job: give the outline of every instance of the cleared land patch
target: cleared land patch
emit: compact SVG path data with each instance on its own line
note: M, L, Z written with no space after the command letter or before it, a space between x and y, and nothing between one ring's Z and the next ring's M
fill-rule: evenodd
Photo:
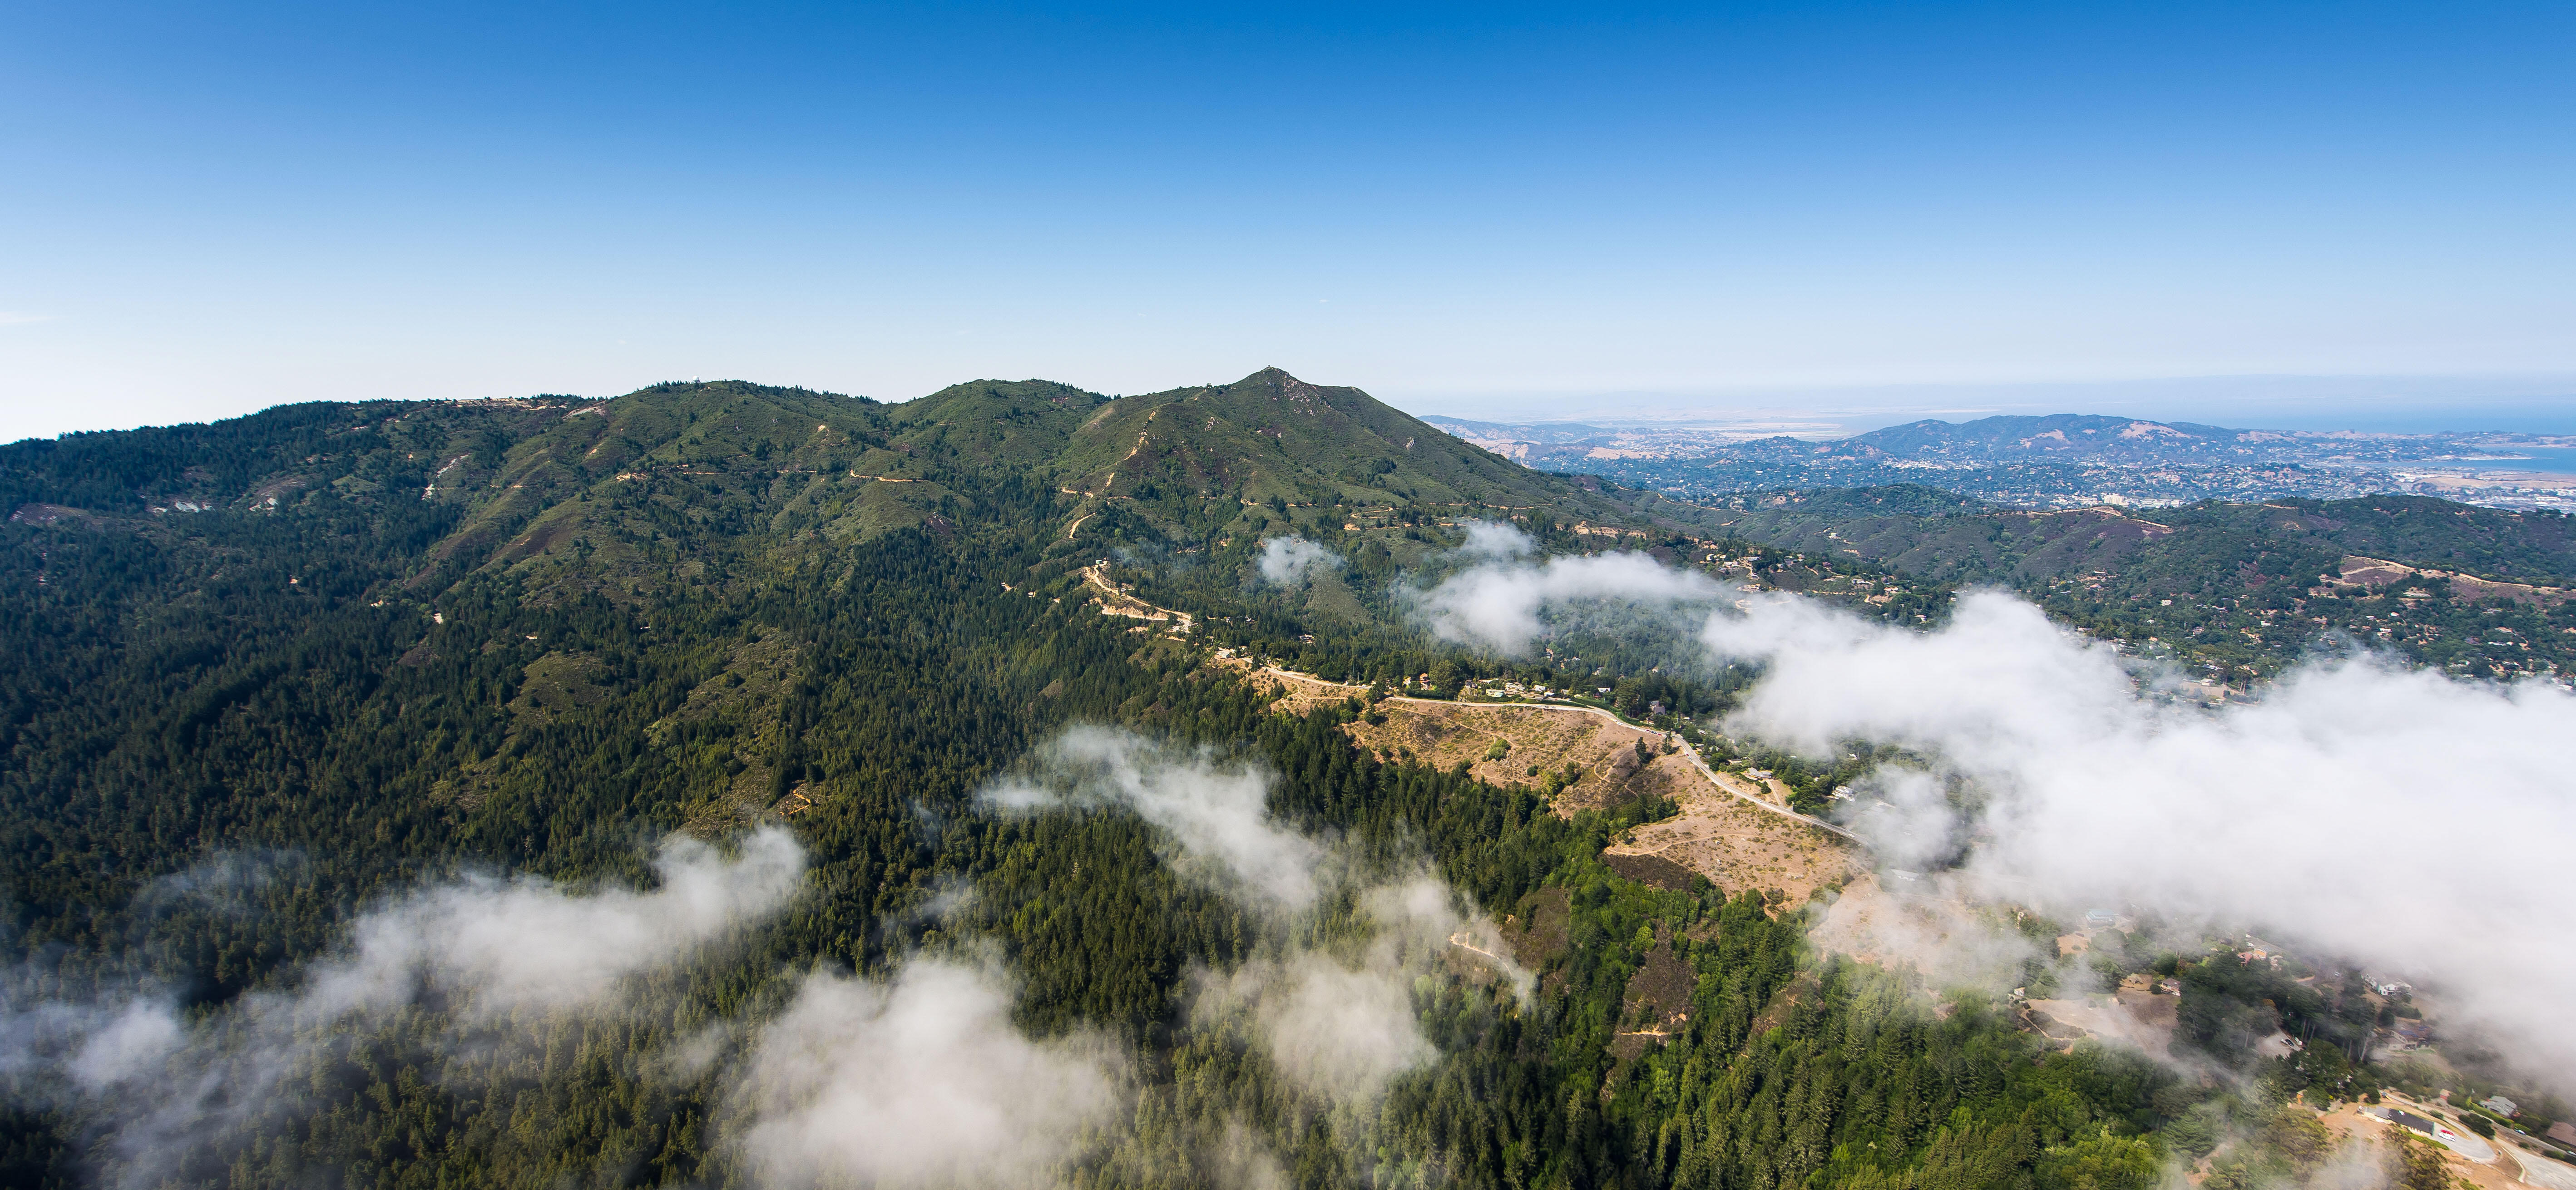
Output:
M1678 871L1702 875L1730 894L1748 889L1777 890L1792 904L1805 900L1818 888L1846 881L1858 871L1848 844L1820 828L1750 804L1737 794L1758 788L1736 774L1704 772L1687 749L1664 753L1664 734L1579 708L1524 704L1474 704L1391 698L1377 704L1385 723L1354 722L1345 729L1362 745L1383 754L1408 757L1446 769L1465 763L1472 775L1495 785L1540 786L1546 776L1572 767L1578 776L1551 799L1560 815L1648 795L1670 799L1681 808L1677 816L1635 828L1605 851L1605 859L1624 875L1670 886ZM1356 687L1330 687L1335 698L1358 692ZM1648 751L1642 763L1635 750L1642 740ZM1493 756L1497 742L1508 748Z
M1498 786L1547 787L1551 774L1572 776L1550 797L1551 808L1561 816L1650 796L1671 800L1680 808L1677 816L1635 828L1604 851L1605 860L1624 875L1669 887L1688 887L1683 871L1704 876L1730 895L1748 889L1770 892L1791 905L1805 901L1819 888L1839 886L1864 870L1845 838L1785 810L1786 791L1735 773L1709 769L1687 744L1588 707L1526 703L1470 703L1397 696L1383 699L1343 729L1359 744L1382 756L1451 769L1462 765L1476 778ZM1220 649L1209 663L1270 692L1274 709L1301 713L1365 696L1367 688L1270 667ZM1169 617L1180 614L1140 603L1140 610ZM1093 576L1095 591L1119 594Z
M1123 587L1112 583L1101 574L1097 566L1083 568L1081 572L1103 614L1136 619L1154 624L1168 625L1181 633L1188 633L1194 625L1193 617L1188 613L1158 607L1135 597Z
M2173 1061L2170 1047L2177 1021L2179 998L2125 988L2109 995L2070 1000L2035 1000L2024 1004L2025 1023L2060 1048L2068 1048L2087 1037L2131 1045L2163 1061Z
M1916 969L1935 986L1975 986L1998 990L2019 984L2025 959L2040 956L2040 944L2013 931L2010 919L1938 892L1933 885L1901 882L1885 887L1875 874L1854 879L1831 901L1808 934L1816 948L1885 967Z
M1841 884L1860 872L1849 844L1819 828L1757 808L1698 779L1685 786L1688 795L1675 798L1683 810L1677 817L1635 828L1626 840L1609 848L1604 856L1654 856L1704 874L1729 894L1751 889L1779 893L1788 905L1802 903L1821 888Z

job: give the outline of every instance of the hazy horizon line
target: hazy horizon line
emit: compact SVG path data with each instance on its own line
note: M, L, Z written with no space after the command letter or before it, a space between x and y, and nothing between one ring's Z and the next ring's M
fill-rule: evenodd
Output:
M1349 385L1412 416L1527 425L1583 423L1623 426L1733 425L1792 422L1809 431L1849 434L1926 418L1960 422L1991 416L2075 414L2203 423L2227 428L2402 433L2576 433L2576 373L2410 374L2274 374L2191 375L2093 380L1958 381L1592 389L1569 386L1499 390L1489 387L1424 391L1406 386ZM610 399L664 384L740 382L903 405L943 392L891 399L815 385L731 377L705 379L657 380L603 395L557 391L393 400ZM305 401L282 402L198 419L95 426L11 436L7 443L230 420ZM1161 389L1103 395L1121 399L1192 386L1185 383ZM1283 369L1311 383L1342 387L1339 377L1320 381ZM1084 386L1047 376L1021 378ZM2196 408L2203 402L2223 402L2225 408Z

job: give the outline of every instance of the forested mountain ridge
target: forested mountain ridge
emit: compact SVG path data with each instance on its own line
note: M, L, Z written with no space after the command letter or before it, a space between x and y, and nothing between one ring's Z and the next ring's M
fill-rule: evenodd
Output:
M1022 486L1052 494L1068 539L1092 517L1196 547L1207 537L1285 528L1337 533L1352 516L1470 517L1519 513L1647 526L1700 511L1651 496L1533 473L1413 420L1354 389L1317 387L1270 368L1239 381L1115 400L1051 382L970 382L901 405L737 382L662 384L602 402L553 397L483 402L289 406L237 421L0 446L0 499L31 517L144 514L160 520L213 507L269 508L331 496L380 508L410 494L460 514L405 585L423 591L469 568L558 570L572 553L591 582L627 591L680 564L667 555L741 537L865 537L913 524L943 525L994 492ZM741 523L724 511L756 483L767 520Z
M2270 1106L2092 1046L2057 1052L1975 996L1936 1008L1902 975L1801 959L1797 906L1628 882L1600 861L1628 811L1554 815L1542 795L1355 749L1341 729L1361 705L1287 718L1200 649L1092 612L1078 570L1108 554L1234 618L1207 628L1265 651L1313 646L1406 675L1429 667L1427 643L1361 608L1334 620L1323 581L1292 597L1245 589L1258 537L1301 529L1347 550L1346 595L1455 540L1451 521L1514 514L1556 548L1581 544L1563 525L1626 526L1666 552L1715 514L1604 485L1537 475L1434 436L1357 394L1261 372L1241 383L1114 400L1043 382L975 383L902 405L738 383L663 385L615 399L294 406L230 422L0 447L0 648L0 886L17 964L2 987L11 1013L165 996L199 1037L159 1082L239 1071L241 1014L349 947L351 923L410 889L489 872L592 891L654 881L643 859L657 837L783 823L810 866L790 906L687 961L645 973L614 1012L533 1014L472 1034L457 1006L425 996L394 1017L323 1025L291 1056L277 1101L223 1111L176 1157L132 1148L115 1099L22 1094L0 1113L0 1180L19 1185L756 1185L727 1089L751 1036L815 970L877 978L925 955L994 955L1015 977L1011 1021L1038 1037L1102 1030L1135 1071L1135 1101L1057 1179L1083 1186L1239 1185L1222 1153L1252 1146L1296 1187L1448 1183L1480 1187L2146 1190L2174 1119L2261 1121ZM1338 1099L1302 1086L1245 1036L1192 1011L1205 980L1313 943L1357 946L1367 926L1354 889L1287 923L1185 877L1160 831L1116 808L1002 816L975 797L1065 725L1106 723L1263 765L1278 819L1351 848L1361 873L1432 871L1490 917L1510 917L1513 952L1539 976L1530 999L1443 965L1400 993L1432 1051L1374 1099Z
M1655 497L1534 474L1426 428L1350 389L1317 389L1271 369L1239 383L1116 400L1045 382L974 382L901 405L734 382L659 385L604 402L549 397L489 402L294 406L226 422L0 446L0 474L26 579L41 588L125 552L154 577L104 588L121 612L79 631L28 622L33 652L104 642L194 604L201 581L241 584L256 567L279 616L314 614L350 600L432 602L470 576L505 577L539 599L592 595L618 605L727 590L827 549L917 526L948 542L963 520L1006 535L1021 568L996 581L1041 582L1105 552L1203 558L1239 572L1262 537L1293 530L1333 539L1366 521L1370 557L1410 563L1432 547L1420 530L1437 522L1517 514L1542 529L1557 516L1651 527L1705 514ZM214 617L173 631L196 640L247 631L241 598L224 597Z

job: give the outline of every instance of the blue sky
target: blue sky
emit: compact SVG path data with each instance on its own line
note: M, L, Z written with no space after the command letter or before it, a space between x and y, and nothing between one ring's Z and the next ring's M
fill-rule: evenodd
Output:
M667 378L735 376L902 400L966 378L1045 376L1117 393L1232 378L1271 363L1425 412L1518 416L1809 408L1982 408L2101 395L2146 416L2279 407L2270 420L2333 418L2337 403L2562 411L2576 395L2576 6L1973 4L1613 7L1125 8L21 4L0 9L0 437L228 415L288 399L618 392Z

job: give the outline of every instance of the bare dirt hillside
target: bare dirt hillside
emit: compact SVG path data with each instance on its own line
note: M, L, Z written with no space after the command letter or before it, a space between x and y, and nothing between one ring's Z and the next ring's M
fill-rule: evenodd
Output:
M1388 758L1407 758L1446 769L1462 765L1489 784L1545 787L1549 775L1572 770L1573 776L1550 800L1560 816L1650 794L1676 802L1680 814L1633 830L1604 851L1605 861L1627 878L1686 890L1691 874L1703 875L1729 894L1753 888L1799 904L1821 888L1841 885L1865 871L1849 842L1784 810L1785 793L1772 784L1705 766L1690 748L1657 732L1588 708L1521 703L1479 704L1391 696L1374 705L1372 717L1345 726L1356 742ZM1211 663L1271 692L1274 708L1295 712L1329 706L1367 695L1367 688L1251 663L1221 650ZM1135 608L1103 608L1111 614L1134 615L1163 611L1139 603Z
M1572 766L1578 775L1551 800L1557 812L1564 815L1647 794L1669 798L1680 806L1679 816L1637 828L1606 850L1604 858L1624 875L1654 883L1685 883L1689 872L1705 876L1725 891L1774 890L1795 904L1820 887L1845 881L1858 871L1849 844L1820 829L1750 803L1734 789L1714 782L1734 781L1750 796L1756 787L1738 775L1703 771L1687 750L1664 753L1664 735L1580 708L1517 704L1483 705L1389 698L1377 705L1385 723L1353 722L1348 729L1361 744L1387 755L1408 755L1445 768L1464 762L1475 776L1494 784L1539 786L1545 775ZM1641 740L1649 753L1641 764L1636 749Z

